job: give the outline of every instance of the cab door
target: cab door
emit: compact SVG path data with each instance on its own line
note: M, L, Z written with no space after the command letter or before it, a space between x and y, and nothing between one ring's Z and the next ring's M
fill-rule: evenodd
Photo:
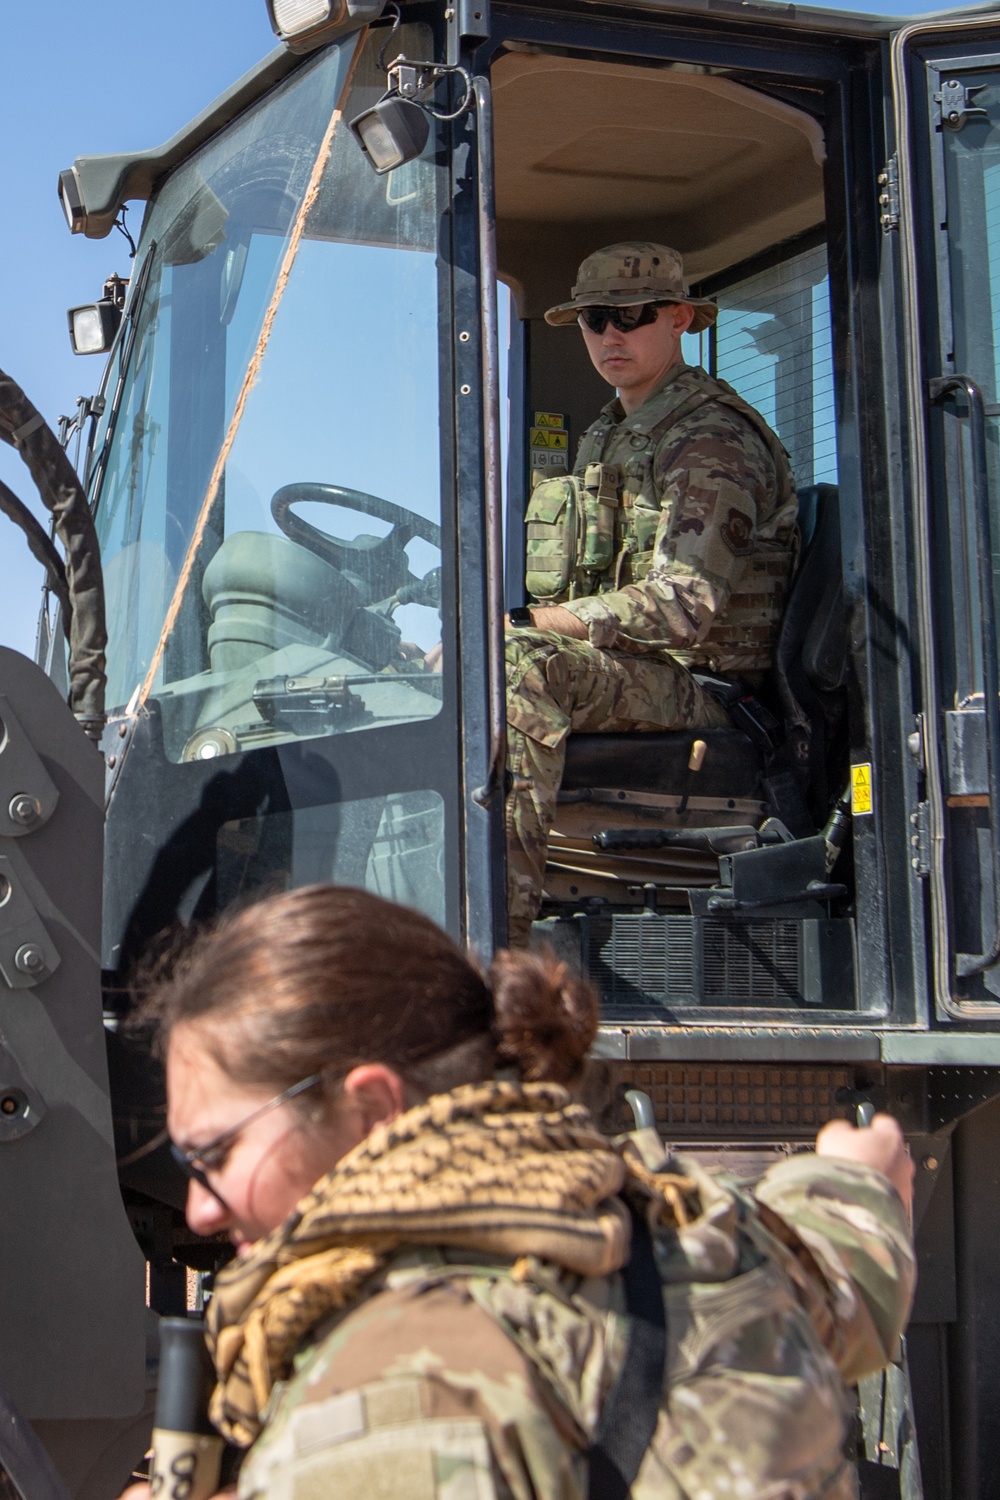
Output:
M997 626L1000 555L1000 37L993 14L911 25L894 36L891 56L897 151L882 177L883 230L899 239L900 358L909 411L908 494L914 522L922 713L912 745L921 758L924 791L911 819L914 870L928 881L935 999L939 1017L1000 1020L1000 691L998 687Z

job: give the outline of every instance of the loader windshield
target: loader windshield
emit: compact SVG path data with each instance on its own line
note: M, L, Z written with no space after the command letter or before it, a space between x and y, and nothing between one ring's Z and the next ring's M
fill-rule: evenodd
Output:
M105 569L109 632L109 704L156 703L169 761L209 759L264 745L430 718L441 709L442 674L435 670L442 603L437 241L440 185L432 138L422 158L381 178L372 173L346 123L380 97L386 82L378 58L378 38L352 37L320 54L168 177L149 211L139 252L139 288L95 467L97 515ZM404 27L399 42L410 55L426 56L430 41L421 27Z

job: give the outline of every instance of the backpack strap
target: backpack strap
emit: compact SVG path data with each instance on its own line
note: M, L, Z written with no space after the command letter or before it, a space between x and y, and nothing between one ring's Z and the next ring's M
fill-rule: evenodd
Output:
M632 1225L632 1245L630 1259L622 1274L629 1325L622 1365L604 1401L597 1429L588 1453L589 1477L588 1500L626 1500L654 1435L662 1406L667 1350L666 1315L662 1281L655 1260L651 1237L645 1219L630 1206Z

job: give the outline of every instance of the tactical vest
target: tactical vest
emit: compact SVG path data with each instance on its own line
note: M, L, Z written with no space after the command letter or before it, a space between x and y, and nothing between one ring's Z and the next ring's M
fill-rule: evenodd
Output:
M655 536L664 514L654 487L653 464L657 448L710 402L726 406L749 422L773 458L777 492L772 513L763 520L739 583L705 639L695 648L672 650L672 656L693 668L735 675L754 674L769 668L798 552L797 499L788 454L763 417L728 384L697 369L699 389L645 432L633 431L629 436L630 453L623 466L603 462L610 439L621 435L622 424L594 423L582 437L573 474L543 479L534 486L527 510L527 590L539 603L559 603L641 582L653 564Z

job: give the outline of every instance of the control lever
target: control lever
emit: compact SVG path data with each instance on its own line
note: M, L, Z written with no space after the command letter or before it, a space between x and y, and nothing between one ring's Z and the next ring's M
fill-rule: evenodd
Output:
M692 788L692 779L701 771L707 752L707 742L697 737L692 743L689 756L687 784L678 804L677 813L682 814L686 811Z
M834 868L851 831L852 824L851 809L851 786L849 782L842 795L836 802L822 831L822 835L826 844L826 870L829 875Z
M749 825L739 825L682 829L670 828L628 828L604 830L592 836L595 847L604 852L646 849L677 848L709 853L717 856L744 852L765 846L795 842L793 836L779 819L769 817L759 829Z
M593 835L593 842L596 848L603 851L645 850L673 848L701 851L715 855L739 852L759 847L758 830L748 825L735 827L682 829L664 828L625 828L604 830Z

